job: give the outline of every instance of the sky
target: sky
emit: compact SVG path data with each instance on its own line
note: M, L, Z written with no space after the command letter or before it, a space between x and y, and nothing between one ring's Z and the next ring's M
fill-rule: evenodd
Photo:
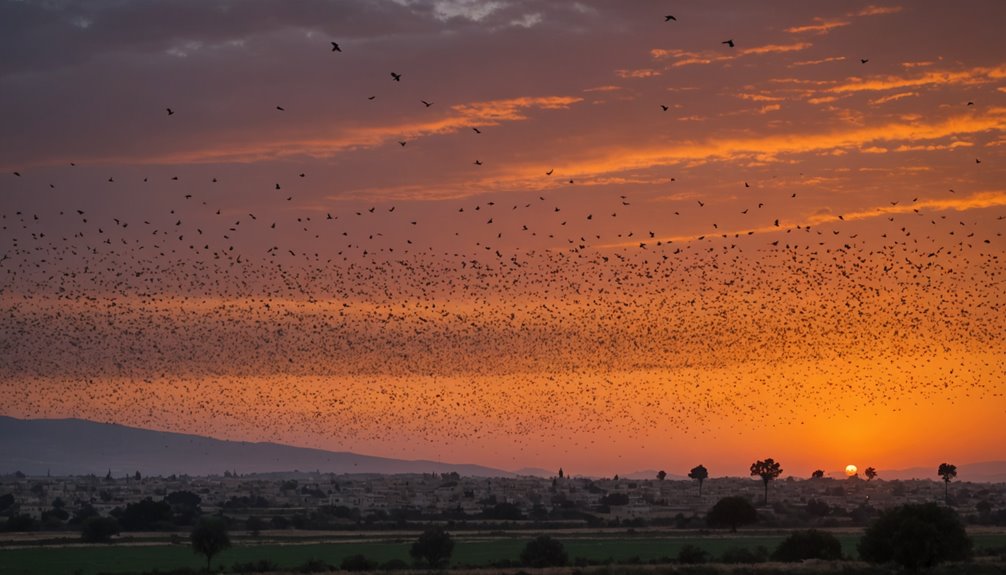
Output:
M1002 459L1006 435L1006 288L1006 53L1001 49L1006 5L998 0L870 2L743 1L280 0L4 0L0 2L0 404L0 416L74 417L231 439L269 441L386 456L608 475L652 468L681 476L700 462L717 475L745 475L752 461L773 456L793 476L856 465L892 469Z

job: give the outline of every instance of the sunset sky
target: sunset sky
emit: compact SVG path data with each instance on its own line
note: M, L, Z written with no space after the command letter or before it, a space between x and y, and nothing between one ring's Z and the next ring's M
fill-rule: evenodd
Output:
M1000 0L806 1L262 0L0 0L0 416L81 418L232 439L271 441L384 456L611 474L658 468L680 476L701 462L713 475L745 475L752 460L773 457L796 477L855 464L885 469L1006 459L1006 64L1006 4Z

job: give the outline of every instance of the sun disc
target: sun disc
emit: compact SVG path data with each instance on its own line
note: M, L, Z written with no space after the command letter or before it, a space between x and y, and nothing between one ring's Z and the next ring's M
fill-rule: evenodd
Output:
M858 469L856 465L850 464L846 466L845 471L846 475L850 477L855 475L858 473Z

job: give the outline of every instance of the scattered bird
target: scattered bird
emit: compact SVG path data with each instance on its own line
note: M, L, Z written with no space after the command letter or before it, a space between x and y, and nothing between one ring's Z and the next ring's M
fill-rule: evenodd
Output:
M665 22L673 21L677 21L677 19L675 16L671 15L666 15L665 18Z
M340 46L337 42L331 41L332 52L342 52L342 50Z
M399 82L400 82L401 78L401 74L395 73L396 72L391 72L390 74L394 81Z
M726 44L728 47L733 48L735 47L735 43L734 43L733 39L729 39L729 40L721 42L722 44Z

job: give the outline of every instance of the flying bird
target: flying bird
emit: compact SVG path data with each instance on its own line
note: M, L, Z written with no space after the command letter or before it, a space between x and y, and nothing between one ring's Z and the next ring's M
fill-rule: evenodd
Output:
M671 15L666 15L665 18L665 22L673 21L677 21L677 19L675 16Z
M725 44L729 46L728 47L732 48L736 47L735 46L734 40L730 39L726 41L722 41L721 44Z
M169 107L170 108L166 108L167 114L168 116L173 115L174 115L174 113L173 109Z
M332 48L331 52L342 52L342 50L340 46L337 42L332 41L331 44Z
M401 74L395 73L396 72L391 72L390 74L394 81L399 82L400 82L401 78Z
M425 100L421 100L421 101L427 108L432 106L434 104L431 102L429 102Z
M860 59L861 64L865 64L869 62L869 59Z

